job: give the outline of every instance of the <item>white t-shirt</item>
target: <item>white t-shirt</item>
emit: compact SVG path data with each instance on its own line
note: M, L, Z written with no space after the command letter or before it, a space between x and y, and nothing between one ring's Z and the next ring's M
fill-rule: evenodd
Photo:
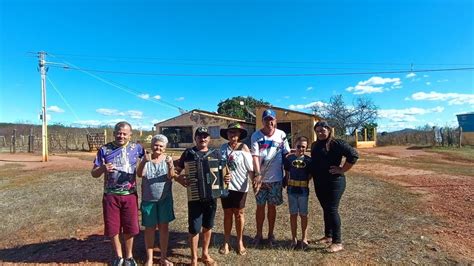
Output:
M248 192L250 179L248 172L253 170L253 166L251 154L249 152L241 150L232 150L227 143L222 145L220 149L223 159L227 160L230 170L232 178L229 184L229 190L243 192ZM235 170L232 166L231 165L235 166Z
M263 182L278 182L283 180L283 154L286 154L290 152L290 148L284 131L276 129L272 136L266 136L259 130L253 133L251 137L251 156L259 156L260 162L260 172L263 178L262 179Z

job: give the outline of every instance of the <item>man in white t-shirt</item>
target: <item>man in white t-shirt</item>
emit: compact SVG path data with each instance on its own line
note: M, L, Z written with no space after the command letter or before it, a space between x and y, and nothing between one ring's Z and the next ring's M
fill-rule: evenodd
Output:
M265 220L265 205L267 205L268 216L268 243L271 247L275 240L273 232L276 218L276 206L283 204L282 191L282 182L284 174L283 169L283 158L291 151L286 136L285 132L276 128L276 112L270 109L264 111L262 116L263 128L253 133L251 137L251 152L253 160L255 175L253 182L257 206L256 215L257 233L254 240L254 245L259 246L263 238L263 224Z

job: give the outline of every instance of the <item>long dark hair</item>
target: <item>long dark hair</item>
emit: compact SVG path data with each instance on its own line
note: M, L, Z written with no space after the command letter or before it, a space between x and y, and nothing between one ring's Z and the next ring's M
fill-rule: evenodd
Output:
M334 139L332 128L330 126L327 121L322 121L324 120L320 121L319 121L314 125L313 130L316 131L316 128L319 127L323 127L327 129L328 129L329 133L328 138L325 140L320 140L317 138L316 137L316 142L313 144L316 145L320 143L325 142L326 150L329 151L330 149L330 147Z

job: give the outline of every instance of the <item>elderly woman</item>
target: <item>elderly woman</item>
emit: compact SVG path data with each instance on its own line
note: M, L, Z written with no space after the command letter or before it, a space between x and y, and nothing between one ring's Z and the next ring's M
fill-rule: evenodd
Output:
M311 151L311 158L310 171L314 179L314 185L317 197L323 210L324 220L324 237L319 239L319 243L330 244L326 251L331 253L343 250L341 235L341 224L338 209L340 200L345 189L346 182L344 173L348 171L356 162L358 158L358 152L344 141L339 139L335 139L332 135L332 129L326 121L320 121L315 124L314 129L317 136L317 141L312 144ZM345 162L341 167L342 157L345 157Z
M247 131L238 123L231 123L227 129L221 129L220 136L230 141L222 145L220 150L223 158L227 161L227 167L231 175L231 179L229 185L229 195L221 200L224 211L224 242L218 252L222 254L228 254L230 251L230 239L233 220L233 216L235 219L235 226L237 238L237 253L240 255L246 255L246 250L243 242L244 216L244 210L250 182L250 177L253 178L253 169L252 158L249 149L246 144L239 142L247 137Z
M167 258L167 253L169 233L168 224L175 219L173 207L172 186L172 179L174 176L174 168L171 156L166 155L165 151L168 140L166 136L159 134L153 137L151 143L152 156L147 152L145 157L140 163L137 170L137 176L143 177L142 184L142 200L141 204L142 220L142 224L145 228L145 242L147 257L146 265L153 265L153 252L155 236L155 230L157 226L160 232L160 246L161 252L160 265L173 265Z

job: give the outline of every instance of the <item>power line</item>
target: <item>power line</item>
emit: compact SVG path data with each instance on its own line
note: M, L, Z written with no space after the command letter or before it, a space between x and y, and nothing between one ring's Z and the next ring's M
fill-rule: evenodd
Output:
M386 71L378 71L356 72L325 73L294 73L272 74L202 74L180 73L164 73L142 72L117 71L111 70L90 69L67 66L53 66L51 67L58 67L69 70L75 70L87 72L93 72L115 74L130 75L153 76L183 77L296 77L319 76L344 76L367 75L392 74L417 73L432 72L462 71L470 71L474 70L474 67L454 68L423 69L419 70L408 70Z
M69 103L65 98L63 95L57 88L48 76L47 79L50 83L54 89L58 94L68 108L76 119L79 121L81 120L76 113L72 107ZM85 127L87 134L90 134L89 130L86 128Z
M91 59L97 59L104 60L102 59L115 60L123 60L123 62L134 62L133 60L147 60L146 62L178 61L199 62L228 62L251 63L273 63L280 64L284 63L289 64L310 64L333 65L377 65L396 66L394 65L403 66L409 66L412 64L420 66L437 66L435 65L442 66L440 65L449 66L473 66L473 63L415 63L411 62L407 63L399 62L356 62L334 61L335 62L327 61L310 61L276 60L258 60L220 59L210 59L176 58L143 57L134 57L112 56L93 55L75 54L57 54L55 55L66 57L86 58ZM142 62L144 61L137 61Z
M73 66L78 70L96 79L109 85L117 88L128 93L145 100L160 104L169 107L177 109L180 113L186 112L186 110L178 106L160 99L159 100L154 98L145 98L141 97L144 93L133 89L114 81L106 79L97 75L93 74L88 71L84 69L79 68L75 66L71 63L64 61L65 65L52 62L48 62L48 64L51 64L51 67L62 67L60 68L68 67L69 69L69 64ZM50 56L55 57L57 57L56 56L49 54Z

